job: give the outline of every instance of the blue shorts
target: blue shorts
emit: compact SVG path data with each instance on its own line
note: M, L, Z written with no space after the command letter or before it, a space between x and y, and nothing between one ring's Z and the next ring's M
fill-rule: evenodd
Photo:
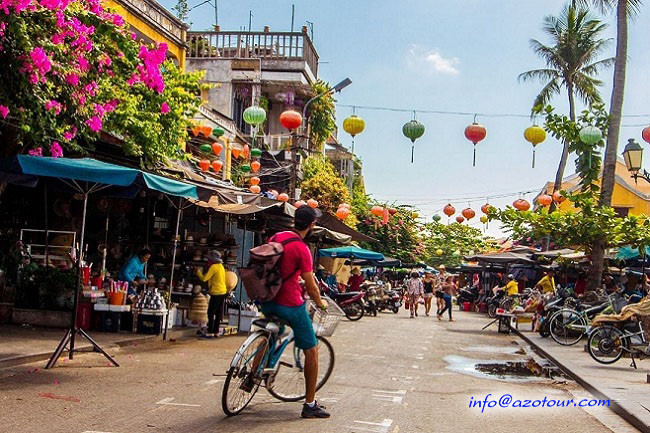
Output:
M317 346L317 341L311 318L310 318L305 304L295 307L291 307L279 305L273 302L261 303L261 311L266 315L274 315L288 322L294 333L294 339L296 347L305 350L310 349Z

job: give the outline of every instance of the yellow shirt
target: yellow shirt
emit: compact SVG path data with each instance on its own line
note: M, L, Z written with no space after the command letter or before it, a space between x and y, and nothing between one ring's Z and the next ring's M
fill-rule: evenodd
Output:
M546 274L536 285L541 287L543 293L552 293L554 292L556 287L555 286L554 278L547 275Z
M515 280L512 280L507 283L506 288L507 295L510 296L515 295L519 293L518 284Z
M205 282L208 281L208 291L210 295L223 295L227 293L225 271L224 264L218 263L210 266L207 273L204 275L201 269L197 269L197 274L198 278Z

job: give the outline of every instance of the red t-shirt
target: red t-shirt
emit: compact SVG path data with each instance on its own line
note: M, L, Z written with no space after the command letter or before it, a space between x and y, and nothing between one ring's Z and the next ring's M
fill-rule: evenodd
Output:
M349 289L352 292L356 291L360 291L360 286L363 281L363 277L360 275L351 275L348 281Z
M304 291L299 282L299 277L303 272L313 272L313 259L310 251L306 243L300 240L284 245L284 252L280 262L280 271L283 282L279 292L273 302L280 305L292 307L301 305L305 302ZM293 238L301 238L295 232L287 231L278 233L270 239L274 242L281 242Z

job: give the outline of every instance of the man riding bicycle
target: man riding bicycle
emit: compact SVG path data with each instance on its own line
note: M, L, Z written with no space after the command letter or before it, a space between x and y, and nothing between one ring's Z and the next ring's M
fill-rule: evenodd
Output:
M313 261L311 252L304 240L312 231L321 212L308 206L302 206L295 211L294 224L294 230L277 233L269 240L273 242L280 242L284 244L284 251L280 261L280 269L282 284L277 296L271 301L262 303L261 309L264 314L276 316L288 322L294 333L295 339L295 346L303 350L305 358L304 372L306 387L306 397L301 416L305 418L327 418L331 415L315 401L318 373L318 345L312 322L306 307L305 291L319 308L326 309L328 304L321 299L319 290L313 270ZM304 279L306 291L302 289L299 279Z

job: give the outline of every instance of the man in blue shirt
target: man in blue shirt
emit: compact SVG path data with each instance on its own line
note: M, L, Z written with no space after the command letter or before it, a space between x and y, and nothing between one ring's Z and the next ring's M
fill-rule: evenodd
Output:
M118 275L119 281L125 281L129 283L129 295L136 295L136 289L138 284L138 280L146 278L144 274L144 266L151 256L151 251L145 248L139 251L138 254L129 259L121 270Z

